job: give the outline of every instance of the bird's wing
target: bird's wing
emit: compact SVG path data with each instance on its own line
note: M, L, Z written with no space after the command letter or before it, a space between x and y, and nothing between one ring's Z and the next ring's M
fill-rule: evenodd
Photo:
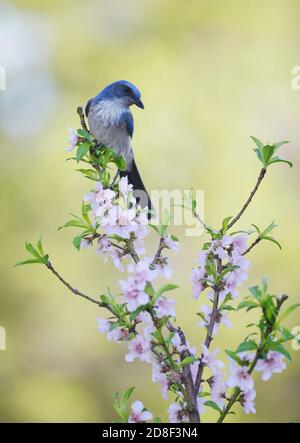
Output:
M90 99L87 103L85 109L85 113L86 117L88 117L89 111L92 103L92 99Z
M130 111L127 111L122 114L121 119L122 123L125 124L126 129L129 136L132 138L134 130L134 122L133 117Z

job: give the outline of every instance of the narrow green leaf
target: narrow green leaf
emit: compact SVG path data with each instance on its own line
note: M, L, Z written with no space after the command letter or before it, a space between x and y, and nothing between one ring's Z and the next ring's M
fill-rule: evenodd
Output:
M254 142L258 148L259 150L263 149L264 145L259 139L253 136L250 136L250 137Z
M41 235L37 243L37 248L39 253L43 256L44 254L44 252L42 244L42 235Z
M209 407L217 411L221 414L223 412L221 408L213 401L211 400L209 400L205 402L204 405Z
M248 311L252 309L260 307L258 306L260 305L252 301L248 300L244 300L238 305L237 309L239 310L240 309L246 308L247 312Z
M290 306L279 316L278 323L280 323L284 321L287 316L291 314L293 311L299 307L300 307L300 303L298 303Z
M182 362L181 360L180 367L182 367L189 364L196 363L194 362L198 361L198 359L192 356L187 356L189 357L184 358Z
M41 260L37 259L27 259L23 260L20 260L16 262L15 267L20 266L28 264L37 264L35 263L43 264L43 262Z
M253 340L249 340L240 344L237 349L236 352L237 353L245 352L255 350L257 349L257 345Z
M163 286L157 291L156 298L158 298L164 293L178 288L180 286L172 284L171 284L167 284Z
M282 247L281 244L276 240L272 237L270 236L263 236L262 239L265 240L269 241L277 245L281 251Z
M273 157L273 159L269 162L269 166L270 164L281 163L285 163L289 165L291 169L293 167L293 163L290 161L283 159L282 159L278 157Z

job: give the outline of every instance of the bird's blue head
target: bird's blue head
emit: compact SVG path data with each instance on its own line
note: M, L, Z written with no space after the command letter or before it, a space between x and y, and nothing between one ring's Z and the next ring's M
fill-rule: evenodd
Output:
M128 81L121 80L110 84L103 89L103 91L98 95L102 98L109 99L116 99L120 101L124 106L128 106L135 105L143 109L145 108L141 99L141 93L135 85Z

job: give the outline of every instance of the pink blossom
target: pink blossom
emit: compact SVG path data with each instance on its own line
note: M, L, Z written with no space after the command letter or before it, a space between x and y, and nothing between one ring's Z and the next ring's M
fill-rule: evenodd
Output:
M143 285L135 281L134 277L130 276L127 280L120 280L119 284L123 293L125 302L127 303L127 309L131 312L137 309L139 306L147 304L149 301L149 295L144 292Z
M238 255L240 256L244 253L247 248L247 241L248 237L247 234L242 234L233 238L232 246L233 250L232 249L232 254L236 256Z
M127 199L128 194L132 192L133 188L133 186L132 185L128 183L128 178L129 177L125 176L121 178L118 185L119 187L119 192Z
M107 259L106 255L108 251L108 250L111 246L110 241L104 236L103 236L98 239L98 246L96 250L96 254L102 254L104 258L105 263Z
M234 361L230 361L229 365L229 369L231 373L227 381L227 386L232 387L238 386L241 390L246 391L250 390L252 389L254 385L253 380L249 374L246 366L240 366Z
M197 397L197 402L198 410L199 414L203 414L205 409L205 405L204 405L207 400L207 398L203 397Z
M111 324L107 319L104 319L97 317L98 329L99 332L102 333L106 334L109 333Z
M211 399L221 408L223 408L225 402L226 390L226 384L223 379L223 376L219 373L215 375L214 375L211 380Z
M115 192L109 189L104 188L101 182L97 182L95 186L95 190L88 194L84 196L84 202L90 202L93 212L95 217L103 217L107 210L113 208L113 201L116 196Z
M161 317L168 316L175 317L176 315L175 308L174 310L175 301L164 298L161 298L156 301L154 308L155 306L156 313L158 318L163 318Z
M232 327L232 324L227 315L226 315L223 311L218 313L216 321L214 325L213 332L213 336L215 336L218 332L218 328L219 324L223 324L227 326L228 327ZM201 321L197 323L199 326L208 326L211 320L212 307L210 307L206 305L202 305L201 307L201 311L204 317L205 318Z
M254 388L251 389L247 391L243 391L241 397L241 403L245 413L247 413L245 414L254 413L255 415L256 411L254 401L254 400L256 396L256 392Z
M140 401L136 401L134 402L133 402L131 407L132 411L130 417L129 415L128 423L142 423L152 419L153 415L148 411L144 410L144 406L142 402Z
M178 423L185 422L189 419L188 418L185 408L184 408L177 403L175 402L170 405L168 409L169 422L172 423Z
M77 146L79 138L78 140L77 130L76 132L73 128L67 128L70 133L69 137L68 135L69 144L67 148L66 147L66 151L70 152L71 151Z
M201 292L205 289L206 285L204 280L206 275L206 273L204 269L200 268L195 268L192 270L192 274L191 278L192 284L193 298L197 300L198 299Z
M180 337L178 333L176 332L173 337L171 341L174 347L174 351L178 353L179 354L185 350L186 350L186 346L182 345Z
M233 237L228 235L224 235L220 241L220 245L224 248L228 247L229 246L233 243Z
M125 355L125 359L127 362L131 362L135 360L136 359L138 359L143 362L151 363L151 350L149 341L147 341L139 335L136 336L136 337L128 342L128 348L129 352Z
M199 267L204 268L205 268L207 257L209 252L204 250L199 252L197 257L195 261L195 262Z
M80 243L80 249L86 249L91 245L90 241L86 240L87 239L82 239Z
M126 256L123 251L119 249L112 246L108 249L108 252L113 262L117 269L119 269L122 273L124 270L123 260Z
M224 364L222 361L214 359L219 352L219 348L215 350L210 353L206 345L202 344L202 349L201 362L215 373L219 371L223 366L224 368Z
M131 263L128 267L128 272L129 272L134 275L133 276L136 283L140 288L141 284L144 289L146 282L151 282L157 277L157 273L156 271L149 268L151 261L150 259L144 258L145 259L139 261L137 264L133 263Z
M114 234L119 236L123 238L130 239L130 233L134 228L135 223L134 220L136 214L134 209L123 209L117 206L113 206L107 213L103 219L102 223L105 234Z
M127 329L119 327L115 328L112 329L112 323L105 319L102 319L98 317L97 319L98 325L98 332L106 334L108 340L117 342L121 341L126 340L128 339L129 333Z
M166 234L168 235L164 237L164 243L167 248L171 250L173 250L178 253L179 252L179 248L178 241L172 239L172 238L171 234Z
M168 261L167 257L160 257L157 261L155 267L159 270L161 275L166 278L168 279L171 277L172 273L172 269L168 263Z
M166 373L165 373L161 371L161 367L159 364L155 363L152 366L152 381L155 383L159 383L160 385L162 397L166 400L168 397L169 381L167 377Z
M262 380L266 381L270 379L273 373L279 373L283 371L286 367L286 365L284 361L284 357L282 354L275 351L268 351L267 355L265 359L259 359L256 365L255 370L259 372L262 372Z

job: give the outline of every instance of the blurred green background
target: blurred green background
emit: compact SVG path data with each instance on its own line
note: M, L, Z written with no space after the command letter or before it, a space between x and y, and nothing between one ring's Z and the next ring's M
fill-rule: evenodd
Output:
M124 360L125 346L109 343L97 332L96 315L103 315L93 305L74 297L42 267L13 268L15 261L25 256L23 244L27 240L35 241L42 232L45 246L56 266L70 282L92 295L100 294L108 286L117 290L119 274L110 263L105 264L93 251L76 252L71 243L73 231L56 231L70 213L78 211L81 197L90 189L90 184L73 171L74 165L66 161L66 126L78 127L76 108L110 82L122 78L134 82L142 91L145 111L134 110L135 124L134 146L137 160L148 187L156 189L203 189L205 193L205 220L217 226L221 219L236 212L254 184L259 168L249 136L253 135L270 142L286 139L291 141L282 154L294 162L294 169L279 164L271 169L255 201L239 225L245 229L253 222L263 226L275 219L279 226L275 235L284 247L281 252L271 243L258 246L251 256L252 264L248 281L241 292L246 295L248 285L259 282L264 274L268 274L273 292L290 294L290 302L299 301L299 215L299 128L300 92L292 89L291 67L300 64L299 37L300 4L298 0L227 1L215 0L112 0L18 1L0 0L0 64L7 70L7 91L0 91L1 194L1 275L0 324L7 330L7 351L0 351L0 421L111 421L114 415L111 405L112 393L136 385L135 398L143 400L148 409L165 419L169 403L161 399L158 386L152 384L150 368L140 363L126 364ZM276 375L268 382L260 382L257 374L257 414L247 416L236 406L237 415L227 420L244 422L259 421L296 421L300 419L300 354L291 350L294 361L283 374ZM205 238L185 238L183 227L174 230L181 240L181 255L172 257L176 271L172 280L181 287L176 292L178 323L186 330L193 345L201 346L202 333L196 325L195 308L205 300L192 301L189 277L195 256ZM223 328L214 345L220 347L235 347L248 331L245 326L255 315L230 315L235 330ZM300 325L299 317L295 312L289 319L288 326ZM157 240L154 234L148 248L153 251ZM205 419L212 422L215 417L214 412L207 412Z

